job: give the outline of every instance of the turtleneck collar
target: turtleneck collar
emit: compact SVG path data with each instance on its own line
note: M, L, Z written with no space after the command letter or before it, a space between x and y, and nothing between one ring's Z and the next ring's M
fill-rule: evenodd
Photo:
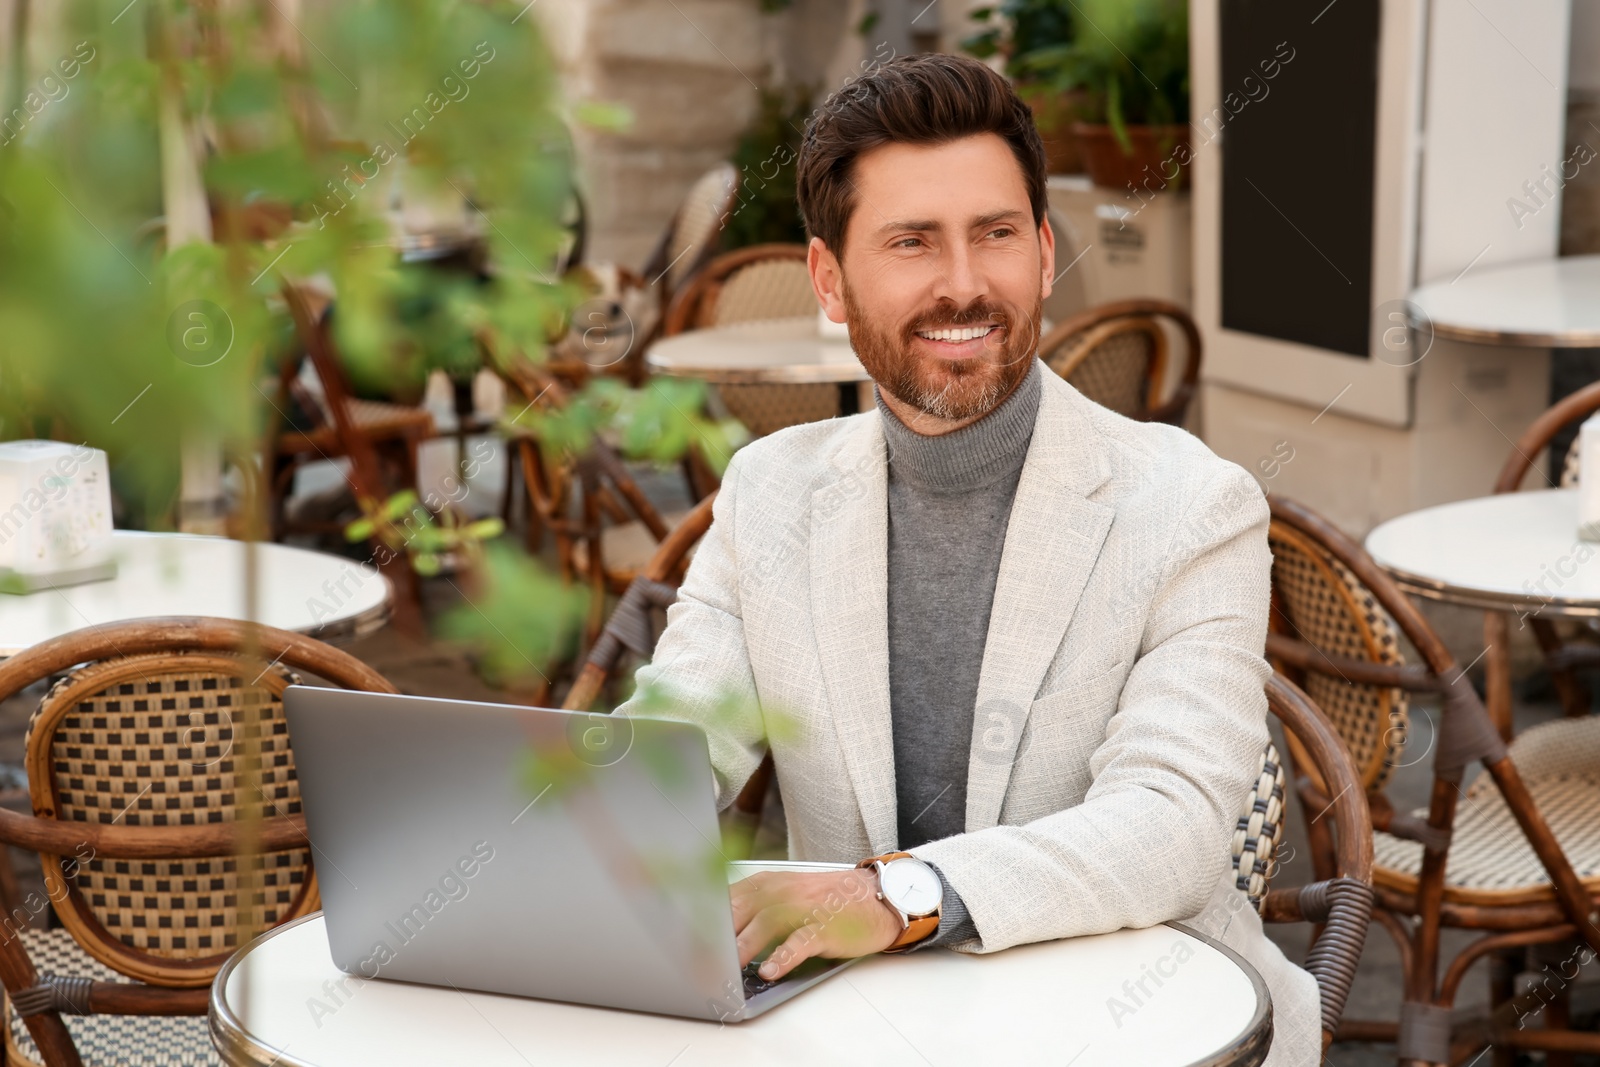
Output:
M891 473L923 488L946 492L976 489L1018 472L1023 465L1036 421L1042 387L1040 362L1035 358L1027 376L999 406L975 422L944 435L932 436L920 434L905 425L884 403L880 391L874 390L887 441Z

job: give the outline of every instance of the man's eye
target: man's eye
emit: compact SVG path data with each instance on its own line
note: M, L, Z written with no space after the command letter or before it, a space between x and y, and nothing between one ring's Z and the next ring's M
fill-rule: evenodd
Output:
M1014 232L1010 227L1002 227L991 231L990 232L989 236L993 237L997 235L1003 237L1010 237Z
M920 238L916 237L907 237L897 241L895 246L903 248L919 247L922 243Z

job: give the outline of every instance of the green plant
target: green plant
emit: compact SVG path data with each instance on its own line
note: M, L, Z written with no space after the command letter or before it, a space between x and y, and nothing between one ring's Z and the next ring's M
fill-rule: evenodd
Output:
M762 89L757 117L741 136L730 161L738 168L737 201L723 229L722 247L729 250L767 242L802 243L806 240L804 226L797 207L795 166L805 124L812 108L813 92L807 87L798 87L786 90Z
M1125 152L1132 150L1126 127L1135 124L1163 125L1187 122L1189 114L1188 21L1187 0L1074 0L1072 5L1074 30L1071 42L1032 50L1018 61L1016 74L1061 92L1082 89L1086 94L1086 119L1108 123Z
M985 59L998 55L1005 58L1007 75L1015 78L1019 76L1021 62L1031 54L1045 48L1067 44L1073 40L1074 27L1071 0L1002 0L1001 4L974 9L969 14L970 19L984 27L961 42L962 49L976 57Z
M569 124L615 125L625 118L613 108L564 105L534 19L517 0L344 0L287 7L272 0L81 0L16 19L0 108L0 437L64 436L108 451L136 515L170 516L188 446L200 441L235 459L253 455L274 412L259 387L290 335L283 287L326 278L336 295L332 330L354 378L398 381L431 364L460 368L475 348L538 360L563 327L576 293L547 272L563 238L562 215L572 184ZM569 610L548 593L552 577L502 539L485 546L481 581L468 585L473 616L492 625L452 624L452 630L514 649L492 659L507 671L537 672L564 642ZM482 230L494 269L484 283L417 290L416 272L401 267L390 241L396 191L431 200L453 199ZM700 439L713 463L726 463L727 435L659 392L624 404L606 386L579 393L564 418L600 433L613 426L626 438L628 412L647 412L658 435L643 451L657 457ZM453 531L448 518L407 556L429 570L443 549L472 551L491 528ZM374 525L402 502L358 501ZM259 537L262 502L251 497L246 526Z

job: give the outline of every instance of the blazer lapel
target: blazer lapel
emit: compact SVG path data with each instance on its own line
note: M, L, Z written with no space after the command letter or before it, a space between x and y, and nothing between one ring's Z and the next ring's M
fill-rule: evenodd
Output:
M862 421L862 429L834 458L829 478L817 485L812 498L810 539L811 603L822 675L828 692L834 726L873 852L891 851L897 838L896 795L890 700L887 611L887 474L885 444L881 426L875 418Z
M1078 601L1111 526L1114 510L1087 497L1110 476L1099 435L1082 408L1089 403L1047 369L1037 422L1010 515L986 639L975 710L967 795L966 831L985 829L998 823L1015 753L1035 696L1073 618Z

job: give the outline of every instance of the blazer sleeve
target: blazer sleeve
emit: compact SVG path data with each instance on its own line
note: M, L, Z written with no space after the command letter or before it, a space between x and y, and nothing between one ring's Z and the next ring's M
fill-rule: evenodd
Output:
M671 719L696 724L706 732L717 785L717 809L729 807L761 762L768 744L746 643L740 603L739 571L736 544L739 456L729 466L713 506L713 521L697 548L652 659L637 670L635 694L614 713Z
M1231 832L1268 735L1263 685L1271 670L1262 655L1268 615L1271 559L1266 537L1269 513L1260 490L1243 470L1229 463L1194 494L1153 584L1140 648L1102 742L1089 761L1093 781L1081 804L1022 825L991 827L919 846L911 852L936 866L965 903L979 936L954 947L985 953L1028 942L1143 927L1193 915L1204 907L1225 871Z

